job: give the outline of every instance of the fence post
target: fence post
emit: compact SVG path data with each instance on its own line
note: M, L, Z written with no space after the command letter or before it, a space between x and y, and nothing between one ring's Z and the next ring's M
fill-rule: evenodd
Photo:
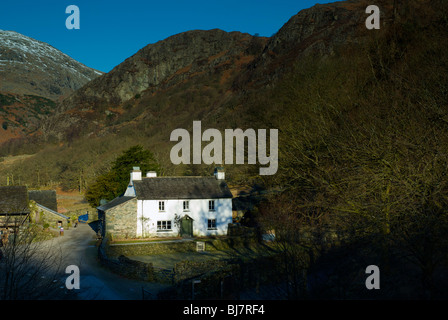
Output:
M142 285L142 300L145 300L145 293L149 294L150 298L152 295L147 289L146 291Z
M197 284L201 283L201 280L194 280L193 278L192 283L192 300L194 300L195 296L195 294L194 285Z

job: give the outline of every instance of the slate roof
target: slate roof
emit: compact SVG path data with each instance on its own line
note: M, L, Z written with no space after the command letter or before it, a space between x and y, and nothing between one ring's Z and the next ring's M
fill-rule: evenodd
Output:
M57 211L57 200L56 191L54 190L31 190L29 191L28 192L29 200L33 200L37 203L41 205L54 211Z
M96 208L101 211L105 211L119 205L128 201L134 198L135 197L121 196L119 197L118 197L105 204L98 207Z
M30 210L28 204L28 194L26 186L2 186L0 189L0 215L5 214L29 214Z
M47 212L51 213L67 220L70 219L69 217L55 211L51 209L41 205L38 203L36 203L37 207Z
M232 198L232 194L224 180L219 180L214 177L196 177L187 176L183 177L158 177L144 178L140 181L133 181L137 197L140 200L173 199L207 199Z

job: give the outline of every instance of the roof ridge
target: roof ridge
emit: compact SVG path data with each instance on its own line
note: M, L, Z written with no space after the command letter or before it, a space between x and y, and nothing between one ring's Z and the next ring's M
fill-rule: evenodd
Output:
M34 203L39 207L52 213L65 218L69 219L69 217L62 214L58 212L36 202Z
M122 195L113 199L105 204L98 206L97 209L104 211L106 208L106 210L113 207L123 204L137 197L133 196L126 196Z
M134 181L134 185L137 198L146 200L157 199L200 199L223 198L232 198L232 195L228 188L227 184L225 180L219 180L212 176L172 176L170 177L147 177L140 180Z
M164 178L164 179L181 178L211 178L215 179L215 177L213 176L158 176L156 177L142 177L142 179L159 179Z

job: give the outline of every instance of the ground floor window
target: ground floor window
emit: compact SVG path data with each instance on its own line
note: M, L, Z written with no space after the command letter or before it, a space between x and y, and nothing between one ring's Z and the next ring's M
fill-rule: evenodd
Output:
M209 230L213 230L216 229L216 219L208 219L208 228Z
M172 230L171 223L171 221L169 220L167 221L157 221L157 231Z

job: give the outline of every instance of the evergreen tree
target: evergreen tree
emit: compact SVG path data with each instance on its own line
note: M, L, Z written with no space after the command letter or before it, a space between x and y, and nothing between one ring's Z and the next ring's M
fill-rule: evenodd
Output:
M130 177L130 173L135 166L139 166L143 172L150 171L158 171L159 167L153 155L149 150L145 150L141 145L136 145L123 152L120 156L115 159L110 170L97 178L95 182L88 186L85 196L87 201L94 207L99 206L101 199L109 201L123 194L127 187Z

